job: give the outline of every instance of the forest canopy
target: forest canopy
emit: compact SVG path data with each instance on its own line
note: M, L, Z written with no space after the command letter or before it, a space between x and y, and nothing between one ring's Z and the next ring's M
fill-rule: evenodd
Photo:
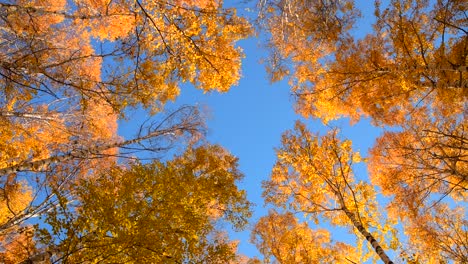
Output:
M468 15L465 0L377 0L363 8L353 0L265 0L229 3L218 0L133 0L8 0L0 3L0 262L5 263L359 263L374 261L389 263L468 263L468 65ZM244 50L245 43L255 43L263 57L253 74L265 72L270 83L281 83L291 94L297 121L293 128L284 127L282 136L270 147L276 158L269 175L244 175L239 164L244 159L210 139L206 113L197 105L177 105L178 99L192 87L207 93L223 93L227 97L242 85ZM356 150L352 138L336 126L338 120L350 120L351 125L370 121L369 129L381 131L369 150ZM264 201L249 201L247 192L240 187L241 181L248 184L255 176L265 179L257 189ZM251 233L250 241L234 240L231 234L242 229ZM312 131L307 123L318 119L328 131ZM238 243L251 243L258 254L242 252ZM132 133L122 133L120 125L130 119ZM354 241L340 239L343 229L354 237ZM363 20L372 26L366 31L360 31L359 24ZM138 112L147 117L143 122L135 116ZM245 144L240 137L236 144Z

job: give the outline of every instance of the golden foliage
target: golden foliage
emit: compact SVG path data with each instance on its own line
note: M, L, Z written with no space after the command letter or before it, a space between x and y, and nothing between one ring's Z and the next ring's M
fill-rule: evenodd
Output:
M10 221L14 221L16 216L20 214L29 206L33 198L31 190L22 182L15 182L14 177L8 177L8 178L0 190L0 226L2 227L0 233L0 260L3 263L19 263L27 258L35 252L35 244L32 239L33 235L33 229L30 227L20 227L16 225L9 225Z
M405 122L405 117L417 109L428 107L438 109L450 106L453 113L461 113L466 106L468 73L467 68L467 55L466 18L463 18L465 10L461 1L438 1L433 5L428 1L391 1L382 12L379 1L376 1L376 20L374 30L361 39L352 37L348 32L353 24L357 12L353 6L353 1L320 1L315 4L304 1L290 1L265 1L267 5L264 17L260 17L271 37L269 43L274 54L272 62L268 64L275 80L280 79L287 74L290 78L293 92L297 97L296 109L302 115L320 118L325 122L344 116L357 120L362 116L369 116L376 124L400 124ZM285 63L278 65L277 61Z
M76 96L86 99L99 97L120 112L127 106L145 106L157 111L169 100L174 100L179 93L181 83L188 82L205 91L226 91L239 80L242 52L234 43L248 36L251 31L249 24L243 19L236 16L235 11L224 9L219 1L192 2L186 1L161 3L148 1L44 1L10 3L0 5L5 12L2 16L3 37L10 44L1 48L0 53L5 71L0 83L9 88L2 91L7 98L15 90L22 99L28 100L43 93L55 96ZM110 63L113 59L118 63Z
M410 0L375 1L375 22L372 29L364 36L353 35L351 29L358 13L354 8L354 1L321 1L314 3L293 0L281 1L261 1L262 13L259 20L270 35L268 42L272 52L267 64L273 81L288 77L296 98L296 109L302 116L319 118L325 123L341 117L350 117L353 122L367 116L376 125L397 127L390 129L379 138L371 152L369 167L372 183L390 198L389 211L389 222L400 221L409 240L409 246L400 249L408 261L415 263L437 263L448 261L466 262L466 236L467 168L466 147L468 80L467 60L468 48L466 9L465 1L455 0L428 1ZM316 211L324 202L335 201L332 194L320 199L321 191L311 189L301 190L306 183L303 177L318 170L311 157L309 165L299 157L308 155L310 147L300 148L288 147L286 153L281 149L278 153L278 162L272 173L272 180L265 184L268 201L281 205L290 204L294 210L306 210L300 205L309 202ZM292 146L308 140L308 135L300 132L296 138L288 134ZM324 190L325 184L312 183L318 190ZM312 136L310 146L320 146ZM375 190L370 188L369 198L375 196ZM332 160L333 155L329 154L322 158ZM311 198L304 194L314 193Z
M91 261L152 263L183 262L187 260L199 263L227 263L236 259L236 243L228 240L216 227L216 223L226 220L237 228L244 228L246 219L250 214L244 191L238 189L235 183L243 177L237 169L237 159L217 145L188 149L184 154L164 163L157 161L147 164L134 164L127 168L117 165L92 178L84 179L76 187L74 192L78 200L77 207L68 211L66 208L56 210L47 220L56 236L64 235L64 239L54 247L59 249L58 255L68 262ZM56 241L45 239L45 243L56 243ZM62 222L63 217L68 220Z
M7 264L13 264L22 263L27 260L37 252L35 246L33 239L33 232L32 228L22 228L21 230L17 230L11 231L6 235L4 234L0 235L0 262Z
M353 151L349 140L338 140L337 131L331 131L327 135L320 137L309 132L303 123L297 122L294 130L285 132L282 138L282 146L277 151L277 161L272 171L271 179L263 183L265 201L269 203L295 211L304 213L306 217L317 224L324 219L334 225L346 227L355 232L360 242L365 241L364 237L369 235L367 229L372 228L373 235L383 249L396 249L398 242L395 236L397 231L393 228L394 222L383 220L376 199L376 191L370 184L363 181L356 181L352 168L353 163L361 161L359 153ZM360 256L362 261L368 258L370 254Z
M353 247L343 243L331 243L330 235L328 231L323 229L313 230L305 223L299 223L292 213L281 214L271 210L268 215L261 218L256 224L252 232L252 241L264 256L267 263L279 263L283 264L306 263L350 263L349 260L353 260L357 261L360 257L355 254ZM269 259L274 256L274 261Z
M142 106L152 110L152 114L161 111L166 102L179 96L181 84L189 82L203 91L226 91L240 79L242 51L235 43L251 34L250 26L246 20L237 16L234 11L223 8L221 1L115 1L93 0L73 1L57 0L18 0L0 4L0 37L3 41L0 50L0 169L8 172L0 184L1 189L6 192L18 184L19 188L15 195L12 191L0 201L1 232L14 225L18 226L26 219L48 212L71 197L70 188L81 180L92 180L101 170L108 170L117 160L118 148L100 149L98 147L116 145L122 141L117 134L117 119L126 115L125 109ZM233 243L223 241L223 235L216 234L219 244L205 244L206 254L230 256L236 251ZM215 219L229 215L221 212L231 209L223 199L207 201L204 213ZM2 248L4 261L16 252L16 246ZM174 128L173 138L186 134L186 130ZM45 252L30 252L29 261ZM150 131L160 138L169 136L157 134L149 124ZM200 127L187 127L190 133ZM9 229L11 238L17 232ZM161 138L162 145L170 140ZM150 132L145 141L152 137Z
M390 216L394 219L404 223L403 228L409 237L410 243L414 251L419 251L419 260L424 261L438 261L445 258L456 260L462 263L466 261L465 238L468 225L464 205L467 201L468 176L467 142L467 124L465 115L460 119L438 116L422 115L414 115L401 132L387 132L377 140L376 146L372 149L370 159L370 170L372 182L380 186L383 194L394 197L389 205Z

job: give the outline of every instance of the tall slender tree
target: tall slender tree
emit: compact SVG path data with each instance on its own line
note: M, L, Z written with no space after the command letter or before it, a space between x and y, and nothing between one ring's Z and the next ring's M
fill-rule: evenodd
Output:
M387 249L395 249L398 244L395 231L392 227L392 222L388 222L382 218L376 199L376 191L369 183L362 181L357 181L353 173L352 164L361 161L359 153L353 151L349 140L340 141L337 135L337 131L332 131L322 137L310 133L303 123L297 122L293 131L287 131L282 138L282 145L277 151L277 161L272 171L271 179L263 183L265 202L305 214L307 218L316 223L326 221L334 225L347 227L355 233L361 245L367 240L367 246L385 263L393 263L387 253ZM360 261L366 260L369 256L360 256Z
M9 210L3 210L0 224L2 249L5 262L15 251L20 256L43 256L32 252L28 245L20 255L18 244L10 244L13 236L28 219L49 213L57 207L75 200L70 188L78 181L95 176L123 157L135 159L135 150L159 152L170 147L180 138L190 141L192 136L203 130L202 120L195 108L185 107L167 115L161 122L150 121L140 127L134 139L122 139L117 132L117 119L126 117L128 108L144 107L152 115L162 112L165 104L179 95L181 83L189 83L205 91L226 91L239 80L242 52L234 43L250 35L250 25L232 10L224 8L221 1L180 1L166 2L144 1L103 1L45 0L0 2L0 189L2 193L1 204ZM23 241L32 241L29 232Z
M409 235L409 245L402 251L414 253L421 262L457 261L463 263L468 255L466 236L466 130L468 102L467 70L468 40L466 4L462 1L454 0L427 1L409 0L375 1L375 24L364 36L354 34L353 27L359 13L352 1L272 1L260 1L261 13L259 20L270 37L267 43L271 51L270 60L267 66L273 80L289 78L296 101L295 108L302 116L319 118L325 123L341 117L350 117L353 122L367 116L375 125L390 129L379 139L371 152L369 167L372 183L382 188L383 194L390 196L389 217L394 221L402 221L405 233Z

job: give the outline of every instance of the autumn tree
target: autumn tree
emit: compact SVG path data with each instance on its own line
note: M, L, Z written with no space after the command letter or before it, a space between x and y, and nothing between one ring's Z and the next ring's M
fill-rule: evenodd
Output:
M99 261L107 263L123 262L140 263L232 263L236 260L236 243L229 240L218 228L224 222L232 224L236 228L242 228L246 225L250 212L245 192L237 188L236 183L244 177L238 170L237 159L218 145L203 145L199 147L188 148L183 154L165 162L155 160L149 164L133 163L124 166L116 164L95 177L83 179L73 187L74 200L56 207L47 217L47 222L53 229L44 229L39 233L40 241L53 250L52 261L77 263L75 262Z
M431 260L435 262L441 260L450 259L463 263L467 261L468 251L466 240L468 225L466 217L467 186L468 150L466 115L461 119L442 117L434 117L434 123L427 123L425 118L416 119L417 115L411 119L412 122L405 125L403 131L387 132L377 140L377 144L371 151L370 162L371 178L374 183L379 185L385 195L394 197L389 205L390 215L396 220L405 224L403 228L409 237L410 248L419 255L419 259L427 261Z
M409 0L375 1L375 22L371 31L359 38L353 28L359 16L353 1L275 1L260 1L259 22L269 35L268 43L271 53L267 66L273 80L288 78L295 96L297 112L306 117L320 118L324 123L342 117L349 117L355 122L366 116L375 124L387 130L377 141L371 152L369 167L372 183L379 186L384 194L392 198L388 207L390 220L402 222L403 228L409 239L403 253L410 252L420 261L434 263L453 260L464 264L468 255L466 240L466 161L467 85L468 73L467 68L468 42L466 4L462 1L452 0L430 1Z
M135 159L137 150L157 152L171 147L177 138L196 134L202 128L198 113L194 108L184 107L174 113L169 113L163 121L151 120L142 126L134 139L122 139L117 134L117 120L127 115L126 109L142 106L154 114L162 111L166 102L177 97L182 83L189 83L205 91L226 91L239 80L242 52L234 43L250 34L248 22L236 15L234 10L223 8L221 1L187 1L165 2L143 1L51 1L45 0L0 2L0 132L0 188L4 194L2 202L8 209L0 224L1 232L14 231L26 220L45 213L60 204L56 192L66 191L78 180L92 176L124 157ZM30 190L30 200L18 198L23 190ZM66 199L75 200L70 195Z
M338 242L332 245L330 234L327 230L323 229L313 230L305 223L299 223L298 219L290 212L282 214L275 211L270 211L268 215L261 218L255 225L252 232L252 241L257 247L264 257L264 263L280 263L284 264L289 263L352 263L352 259L356 260L359 258L354 255L354 248L346 244ZM269 258L274 256L274 261Z
M467 49L466 12L463 1L451 0L440 1L398 0L390 1L388 6L381 7L380 1L375 1L375 14L376 20L373 31L361 38L354 37L351 31L359 13L352 1L319 1L315 2L287 0L288 1L260 1L262 10L260 21L271 37L267 43L271 48L273 63L267 64L274 79L290 77L293 92L297 100L296 110L303 115L320 118L325 122L344 116L357 120L362 116L368 116L377 124L400 124L405 122L405 118L419 108L440 109L450 105L453 113L461 113L466 106L467 90Z
M246 37L251 32L247 22L236 16L235 11L224 9L220 1L188 1L166 2L140 1L15 1L11 3L1 3L2 29L2 37L5 41L2 47L2 93L8 98L30 98L42 93L61 98L66 97L84 104L90 98L101 98L117 110L129 105L142 104L147 107L160 107L168 100L174 99L178 95L180 82L190 82L196 86L207 91L212 90L227 91L239 78L241 50L234 46L235 41ZM92 41L97 41L101 45L94 45Z
M19 255L17 247L8 246L17 239L16 235L25 236L24 230L28 230L28 242L32 242L31 229L24 227L30 219L45 215L56 207L74 200L75 196L71 190L76 181L85 178L93 178L95 174L101 170L109 168L110 164L117 162L120 158L135 159L138 152L144 151L160 156L176 144L180 144L181 139L189 141L198 138L203 132L203 124L195 107L183 107L158 122L150 122L146 125L141 127L139 132L134 139L120 140L113 142L103 142L99 145L89 148L78 145L68 153L61 153L42 159L22 163L2 169L1 172L10 176L5 178L2 187L3 216L0 223L1 244L4 248L6 256ZM22 256L37 257L36 250L31 250L32 246L25 247ZM118 152L118 156L110 155ZM17 253L11 253L14 249Z
M7 229L0 229L0 261L3 263L18 263L36 253L35 243L33 241L34 229L30 227L20 227L19 225L15 225ZM0 223L5 223L22 213L29 205L32 199L32 192L25 182L19 182L13 177L9 177L8 181L15 181L4 184L0 196Z
M190 82L197 87L208 91L212 90L227 91L239 78L241 50L233 45L236 41L247 36L250 31L247 22L236 16L234 10L223 9L221 2L215 1L198 2L182 1L175 3L134 2L78 1L14 1L7 3L0 3L1 31L3 42L1 48L1 87L0 116L5 135L1 143L6 151L13 149L25 149L22 154L13 154L14 159L8 159L0 163L1 169L15 166L24 161L30 162L73 150L77 144L82 148L90 148L103 143L99 140L114 142L118 140L116 133L116 118L124 115L125 106L144 106L158 112L167 101L175 98L179 92L179 85L183 82ZM5 146L10 142L18 142L21 146Z
M0 144L5 145L4 150L12 155L0 163L0 168L9 168L25 161L29 162L72 151L77 147L89 149L107 142L118 142L116 120L119 115L123 116L125 107L129 105L135 107L141 105L158 112L167 100L173 99L179 94L179 83L189 82L206 91L214 90L227 91L239 78L241 51L233 45L235 41L248 36L249 25L231 10L222 9L222 3L215 1L200 2L182 1L175 3L132 2L80 1L16 1L8 3L0 3L2 36L5 41L0 49L2 55L0 116L5 137ZM14 153L23 150L22 154ZM17 146L8 143L15 142Z
M376 200L376 191L369 183L357 180L353 173L353 164L361 161L360 153L352 151L350 140L339 140L336 130L330 131L327 135L320 137L309 132L303 123L297 122L294 130L286 132L282 138L282 145L277 151L277 161L272 171L271 179L263 183L265 202L296 212L303 213L307 220L317 223L325 221L333 225L345 227L356 234L359 246L366 243L368 248L375 253L385 263L393 263L385 251L391 248L395 250L398 245L392 223L387 221L382 217L380 208ZM371 254L358 255L360 261L366 260ZM320 248L320 243L327 243L323 241L316 245ZM279 263L290 263L283 262L278 258ZM280 239L280 236L273 239Z

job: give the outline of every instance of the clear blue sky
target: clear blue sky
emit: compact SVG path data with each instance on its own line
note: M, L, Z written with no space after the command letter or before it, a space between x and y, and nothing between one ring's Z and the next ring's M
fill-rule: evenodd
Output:
M179 97L176 102L167 106L172 107L185 104L192 105L198 105L208 110L208 140L212 143L218 143L227 149L239 159L240 169L245 175L244 181L239 186L247 191L249 201L255 203L254 213L250 223L255 223L259 217L266 215L267 211L261 196L261 182L268 179L275 160L274 148L279 146L281 134L287 130L293 128L294 122L299 119L305 121L311 131L323 133L328 129L318 120L305 120L295 113L293 109L294 101L286 81L271 84L267 78L264 67L259 61L266 56L266 51L262 49L257 38L251 38L238 43L244 50L246 57L243 61L242 78L237 86L233 87L226 93L204 93L189 86L184 86ZM365 120L349 127L349 120L341 120L331 124L342 128L342 135L352 140L355 150L359 150L364 156L381 131L374 128ZM250 229L239 233L231 233L232 238L240 240L239 252L251 257L259 254L253 245L249 243ZM357 27L355 33L360 35L369 30L371 24L370 17L373 11L372 2L364 1L357 1L357 2L369 2L360 7L364 8L364 17ZM240 7L238 13L250 15L245 10L246 5L236 1L226 3L225 6L233 6ZM351 235L333 234L333 238L339 240L344 239L350 242L355 241ZM365 168L362 164L356 172L357 176L367 177ZM252 8L253 2L248 4Z

